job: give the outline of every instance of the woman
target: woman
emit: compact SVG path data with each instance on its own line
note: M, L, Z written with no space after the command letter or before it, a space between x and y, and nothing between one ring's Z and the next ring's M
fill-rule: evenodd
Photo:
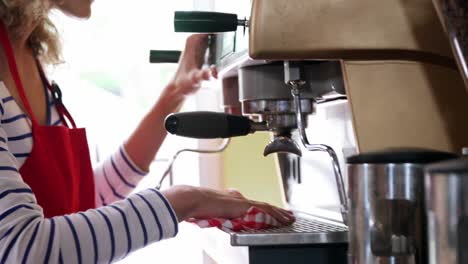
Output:
M187 95L195 92L199 82L211 78L211 70L200 69L207 36L197 35L188 38L175 78L167 86L154 106L120 149L100 166L92 171L84 129L78 129L60 99L60 91L55 84L50 85L42 70L43 64L57 63L60 59L56 31L47 17L48 12L54 8L79 18L89 18L91 0L0 0L0 38L2 47L0 56L0 263L108 263L122 258L131 252L150 243L175 236L178 222L190 218L214 217L233 218L241 216L251 206L259 207L285 224L291 223L294 218L290 212L266 204L245 199L239 193L231 191L221 191L185 186L177 186L162 192L151 189L128 196L142 178L147 174L148 168L166 135L163 124L166 115L179 109Z

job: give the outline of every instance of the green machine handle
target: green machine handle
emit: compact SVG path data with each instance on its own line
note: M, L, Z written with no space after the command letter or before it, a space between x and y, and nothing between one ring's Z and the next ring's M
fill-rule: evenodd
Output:
M176 11L174 19L175 32L196 33L214 33L229 32L236 31L238 26L247 26L247 20L239 20L237 15L233 14L216 12L192 11Z
M178 63L181 55L181 51L167 50L151 50L150 53L150 63Z

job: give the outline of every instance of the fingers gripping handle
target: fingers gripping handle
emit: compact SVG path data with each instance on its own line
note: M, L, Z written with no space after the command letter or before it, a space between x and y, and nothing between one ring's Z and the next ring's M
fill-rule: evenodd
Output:
M169 115L165 121L165 127L168 132L175 135L186 137L202 139L227 138L239 136L244 136L253 133L251 122L247 117L226 114L214 112L187 112L185 113L178 113Z

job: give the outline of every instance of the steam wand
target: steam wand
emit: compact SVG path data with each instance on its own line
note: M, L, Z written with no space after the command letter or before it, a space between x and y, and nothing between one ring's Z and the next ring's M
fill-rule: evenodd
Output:
M171 184L172 186L173 170L173 166L176 160L179 156L181 154L185 152L197 153L202 154L214 154L222 152L229 146L231 139L229 138L225 138L219 147L215 149L210 150L198 149L183 149L176 152L169 163L168 167L166 169L162 175L160 180L157 186L156 187L157 190L160 190L164 181L165 181L168 176L169 176Z
M333 168L341 205L340 209L344 225L347 225L348 221L348 207L343 176L339 164L338 158L334 149L327 145L321 144L310 144L306 134L302 112L301 103L301 88L307 83L300 79L300 70L299 66L291 66L289 61L284 61L285 75L285 81L287 85L291 86L291 91L294 101L296 116L297 127L300 135L301 141L308 151L317 151L326 152L330 156Z

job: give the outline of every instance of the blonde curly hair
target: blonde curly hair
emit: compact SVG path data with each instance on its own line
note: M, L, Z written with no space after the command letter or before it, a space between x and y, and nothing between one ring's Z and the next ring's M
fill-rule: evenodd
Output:
M31 25L36 25L29 37L27 41L36 56L43 62L49 64L57 64L61 62L61 48L58 31L48 16L53 4L52 4L51 0L0 0L0 18L8 29L13 38L19 38L31 32L26 32L31 29Z

